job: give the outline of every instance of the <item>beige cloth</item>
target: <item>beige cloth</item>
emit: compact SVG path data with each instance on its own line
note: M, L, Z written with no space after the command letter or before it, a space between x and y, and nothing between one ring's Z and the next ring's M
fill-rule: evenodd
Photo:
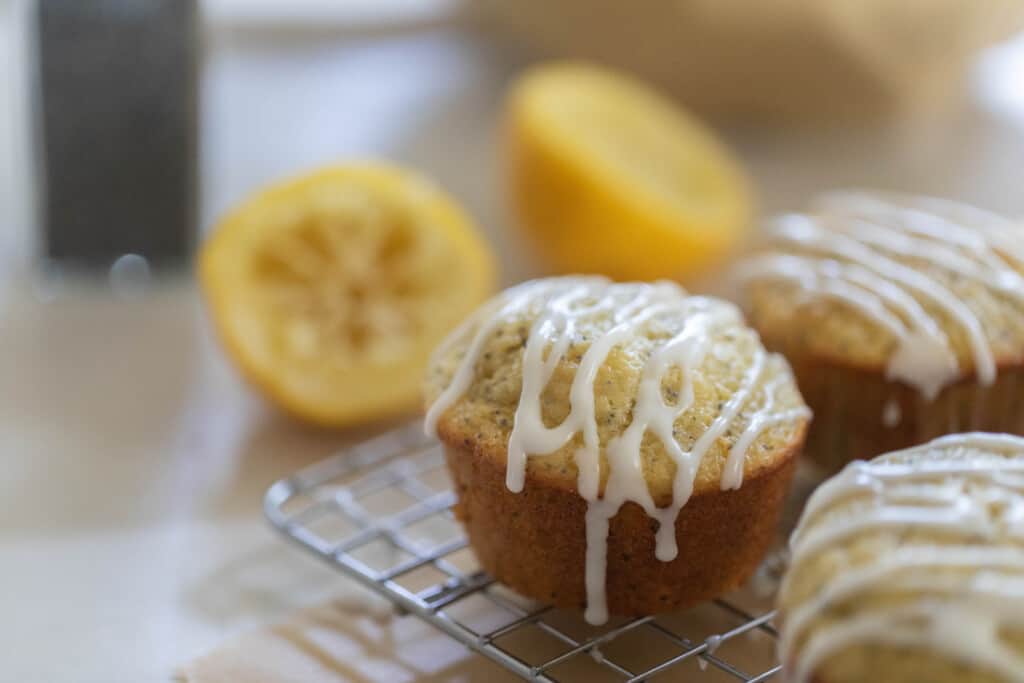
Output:
M354 681L361 683L403 683L407 681L443 682L487 680L491 683L511 683L519 679L484 658L473 653L432 627L414 618L395 615L386 601L371 595L354 595L328 604L303 610L282 623L243 635L183 667L177 677L183 683L338 683Z
M473 5L485 23L548 57L591 59L634 71L679 96L686 104L709 113L756 121L850 117L925 108L955 92L970 55L1018 30L1024 17L1022 0L630 0L477 0Z

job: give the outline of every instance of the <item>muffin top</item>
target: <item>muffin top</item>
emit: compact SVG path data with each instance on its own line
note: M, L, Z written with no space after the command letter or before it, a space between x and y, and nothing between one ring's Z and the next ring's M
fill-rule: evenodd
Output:
M870 462L855 462L815 491L791 540L792 560L779 597L782 620L780 653L794 683L813 680L831 683L872 680L882 683L967 683L1024 682L1024 439L1015 436L974 433L943 437L916 448L884 455Z
M890 379L903 381L931 398L952 381L974 374L985 385L992 383L999 367L1024 362L1024 227L982 210L942 199L862 192L838 192L819 197L809 213L782 215L769 225L765 245L735 268L749 307L751 322L773 346L828 362L883 372Z
M651 513L666 506L675 513L691 493L740 486L744 477L773 465L800 441L809 417L785 360L764 350L756 333L744 325L740 312L728 302L688 294L672 282L615 284L601 277L565 277L532 281L512 288L487 303L436 351L426 380L427 426L448 443L471 446L493 458L507 459L508 488L520 491L527 476L579 493L588 500L599 497L635 501Z

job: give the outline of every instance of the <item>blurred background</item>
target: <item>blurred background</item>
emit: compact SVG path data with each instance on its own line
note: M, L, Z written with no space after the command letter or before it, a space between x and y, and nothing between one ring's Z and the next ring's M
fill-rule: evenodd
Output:
M198 141L193 149L185 138L161 152L188 155L180 175L196 174L196 227L202 231L253 188L332 160L370 156L391 158L422 168L465 203L491 239L504 248L510 240L499 166L497 127L503 90L522 67L544 57L586 58L625 68L653 82L711 121L739 155L756 181L762 211L796 206L818 189L850 184L947 195L1011 214L1022 210L1014 172L1023 157L1019 120L1024 103L1024 46L1013 38L1022 10L1016 1L891 3L886 1L805 3L790 1L769 9L745 2L644 2L627 10L614 2L458 2L454 0L295 0L206 0L197 4L97 2L53 4L54 22L123 25L113 39L146 29L154 53L150 81L160 81L180 107L164 120ZM46 250L41 158L46 132L37 100L40 49L58 61L97 51L104 41L71 43L56 29L43 46L34 32L35 2L5 0L2 7L3 88L0 92L0 190L4 272L9 273ZM117 73L106 90L60 100L62 82L49 82L55 108L49 136L62 134L91 99L132 101L115 86ZM518 245L509 247L508 281L531 270ZM189 122L191 77L195 79L195 132ZM153 7L127 19L122 6ZM183 31L192 12L198 24L176 35L172 18ZM122 129L120 141L131 148L133 130ZM134 48L127 43L115 54L122 58ZM172 69L157 66L162 57Z
M941 195L1017 217L1024 217L1024 3L1013 1L889 0L758 3L751 0L600 2L408 0L0 0L0 407L0 493L9 511L0 517L0 574L7 585L1 634L5 680L162 681L179 665L242 629L271 621L337 592L329 572L277 549L259 517L259 498L269 483L382 426L317 431L282 416L245 388L217 345L191 272L196 248L220 217L258 188L327 163L356 158L385 158L413 167L458 199L498 256L502 285L545 271L511 213L500 129L506 89L525 67L548 58L583 59L615 67L652 84L713 127L752 181L758 215L797 208L821 189L854 186Z

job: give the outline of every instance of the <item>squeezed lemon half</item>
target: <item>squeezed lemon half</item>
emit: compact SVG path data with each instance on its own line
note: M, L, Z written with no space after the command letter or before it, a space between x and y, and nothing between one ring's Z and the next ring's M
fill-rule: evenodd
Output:
M436 186L412 171L383 163L361 163L325 168L265 190L248 199L218 223L199 253L199 274L212 319L228 355L247 378L279 406L302 419L329 426L343 426L413 410L418 406L422 375L432 350L450 330L494 290L496 267L491 251L465 213Z
M739 163L707 127L638 80L600 67L574 63L555 63L530 69L512 86L506 104L506 139L512 197L520 224L551 269L561 272L599 272L621 280L670 278L686 280L718 265L748 230L752 215L751 189Z

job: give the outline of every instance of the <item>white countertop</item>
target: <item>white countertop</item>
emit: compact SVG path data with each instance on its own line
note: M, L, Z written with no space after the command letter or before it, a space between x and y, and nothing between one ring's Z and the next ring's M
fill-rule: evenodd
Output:
M345 581L278 541L261 518L260 499L268 484L359 436L311 431L273 413L241 386L218 352L204 321L197 293L187 280L158 284L138 298L117 298L105 287L43 284L26 264L31 237L20 116L15 59L0 59L0 82L14 107L0 107L0 326L0 462L5 467L0 487L5 512L0 519L0 662L0 681L148 682L169 681L175 666L213 647L230 635L349 590ZM202 153L203 225L252 188L282 175L342 156L384 155L420 166L464 200L506 256L506 281L529 273L528 261L506 230L493 132L502 86L517 65L479 41L444 28L428 28L375 40L310 33L277 37L222 27L210 35L203 75ZM929 122L896 130L796 132L734 131L727 134L751 167L769 211L794 206L812 191L840 185L887 187L956 196L1007 213L1024 216L1024 94L1004 84L1024 81L1018 47L991 62L1018 65L988 68L979 76L972 101ZM0 6L0 55L13 47L10 6ZM462 664L442 671L444 679L466 678Z

